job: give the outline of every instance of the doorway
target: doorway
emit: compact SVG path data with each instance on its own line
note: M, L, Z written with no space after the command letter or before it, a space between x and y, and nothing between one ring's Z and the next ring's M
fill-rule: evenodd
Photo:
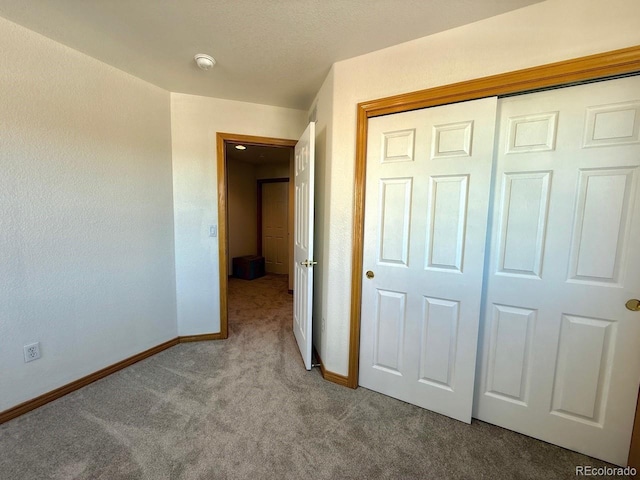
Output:
M293 150L296 144L296 140L283 139L223 133L218 132L217 137L218 208L219 259L220 313L221 337L228 338L228 287L229 275L232 270L232 260L234 255L238 256L247 255L253 252L239 253L246 250L236 250L236 246L241 245L242 249L250 249L251 242L255 247L255 256L258 252L257 229L257 213L249 230L256 233L249 236L234 232L233 245L233 251L231 248L229 223L230 213L229 180L230 176L239 173L229 169L230 162L234 162L235 155L248 151L250 155L246 155L244 159L256 157L254 162L260 162L260 155L266 155L269 150L276 150L279 158L288 158L289 166L288 178L292 176ZM254 201L240 203L240 209L244 205L253 205L253 209L257 212L257 176L252 179L252 188L247 190L247 196ZM291 235L289 235L287 254L289 267L288 289L293 291L291 267L293 251L291 243ZM260 167L255 167L255 171L262 170L261 176L274 167L264 164ZM289 181L288 198L288 204L293 206L293 192ZM293 217L289 215L288 228L289 233L293 231ZM276 176L282 177L282 172ZM249 242L244 242L248 236ZM241 146L246 148L235 148Z

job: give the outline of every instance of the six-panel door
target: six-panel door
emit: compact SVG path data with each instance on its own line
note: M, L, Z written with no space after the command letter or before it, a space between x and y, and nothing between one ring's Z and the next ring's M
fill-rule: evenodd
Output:
M479 320L495 120L496 98L475 101L376 118L369 121L364 248L364 271L372 271L373 279L363 278L360 365L360 385L466 422L471 420L478 326Z
M265 270L270 273L287 274L289 270L288 253L288 234L287 230L288 226L288 206L289 182L275 182L262 184L262 237L263 254L265 261Z
M625 309L626 300L640 296L640 203L638 193L640 170L640 76L504 99L500 103L496 182L490 260L487 265L487 287L474 417L621 465L626 465L640 377L640 313Z
M314 179L315 157L315 123L311 122L305 130L295 147L294 172L295 193L294 202L294 292L293 332L306 369L310 371L312 360L312 317L313 295L313 265L308 262L313 262L314 218Z

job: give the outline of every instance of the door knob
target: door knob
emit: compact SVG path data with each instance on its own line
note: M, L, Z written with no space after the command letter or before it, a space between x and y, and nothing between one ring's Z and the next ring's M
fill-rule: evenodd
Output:
M366 272L366 276L369 280L370 279L374 278L374 272L373 272L370 270Z
M635 311L640 311L640 300L636 299L631 299L627 301L625 305L628 310Z
M308 267L310 267L317 264L317 262L308 260L306 260L301 262L301 265Z

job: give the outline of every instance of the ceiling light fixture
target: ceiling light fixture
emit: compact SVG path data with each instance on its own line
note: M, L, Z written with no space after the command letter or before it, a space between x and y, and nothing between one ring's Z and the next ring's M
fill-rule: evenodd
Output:
M235 148L239 150L246 150L247 147L243 145L236 145Z
M212 57L208 55L204 54L196 54L194 58L196 63L199 68L206 71L211 69L216 64L216 60Z

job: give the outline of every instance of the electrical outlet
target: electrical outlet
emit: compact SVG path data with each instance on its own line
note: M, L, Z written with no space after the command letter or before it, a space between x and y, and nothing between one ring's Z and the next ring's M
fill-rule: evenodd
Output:
M40 350L40 346L39 342L38 342L23 346L24 352L24 357L25 363L33 361L39 359L41 356Z

